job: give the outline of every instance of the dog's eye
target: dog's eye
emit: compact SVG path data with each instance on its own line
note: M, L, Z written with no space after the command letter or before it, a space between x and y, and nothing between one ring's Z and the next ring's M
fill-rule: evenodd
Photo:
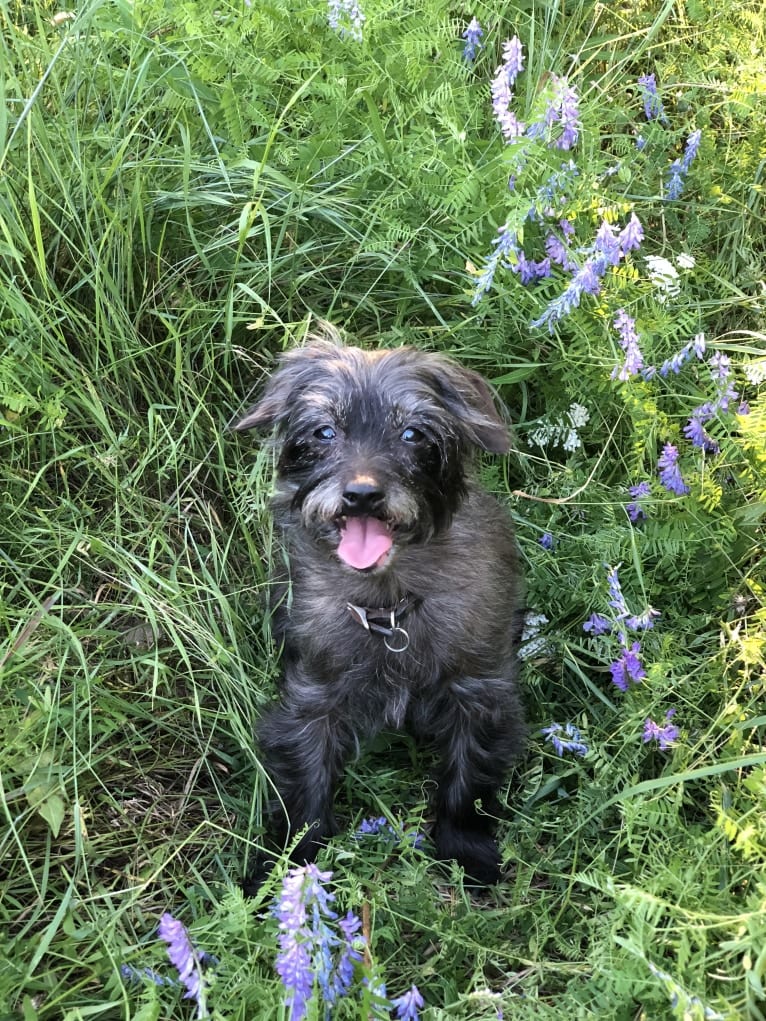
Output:
M314 437L319 440L325 442L331 442L336 436L336 432L334 428L330 426L323 426L314 431Z
M425 438L423 432L413 427L408 427L403 430L400 437L403 442L410 444L416 444L421 442Z

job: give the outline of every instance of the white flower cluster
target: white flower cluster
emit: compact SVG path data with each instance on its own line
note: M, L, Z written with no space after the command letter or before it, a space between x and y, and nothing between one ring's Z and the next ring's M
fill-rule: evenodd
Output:
M343 38L349 37L358 43L362 42L363 26L366 18L358 3L354 0L328 0L328 22L331 28Z
M669 297L677 297L680 292L680 279L678 269L689 272L695 265L694 257L686 253L680 253L676 259L676 266L664 257L651 255L645 257L649 278L654 287L659 291L656 299L664 304Z
M551 445L561 445L567 452L572 452L582 445L578 430L587 424L590 418L590 414L587 408L577 402L573 402L565 415L554 419L544 419L528 434L528 441L531 446L545 447Z
M743 365L743 371L749 383L755 386L766 382L766 358L755 360Z

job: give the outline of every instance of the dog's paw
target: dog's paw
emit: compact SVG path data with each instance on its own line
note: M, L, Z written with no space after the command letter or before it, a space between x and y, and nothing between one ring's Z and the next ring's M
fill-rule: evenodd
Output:
M500 855L496 843L492 840L488 840L486 848L482 848L480 855L466 855L456 860L463 868L465 873L466 881L472 881L482 886L491 886L500 883L503 877L499 859Z
M246 898L255 897L263 884L269 876L276 863L275 859L265 857L258 854L254 861L251 861L249 870L242 879L240 886Z
M489 832L479 830L458 828L452 825L441 823L434 833L437 859L444 861L453 859L463 867L467 880L485 886L489 886L499 883L502 878L499 849L496 842Z

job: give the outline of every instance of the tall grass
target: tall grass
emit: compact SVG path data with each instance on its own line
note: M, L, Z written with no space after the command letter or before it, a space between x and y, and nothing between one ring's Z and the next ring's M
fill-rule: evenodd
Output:
M248 903L236 889L246 859L260 845L267 788L251 734L262 706L274 696L278 665L263 604L269 560L280 555L267 512L272 456L226 431L282 349L301 339L315 316L331 318L370 345L407 343L452 351L496 382L516 419L518 454L485 472L515 517L526 566L530 608L549 618L524 670L533 741L509 786L501 834L509 881L478 901L417 848L351 835L363 816L387 815L397 827L428 829L427 792L407 738L384 738L349 772L339 799L346 830L326 852L341 904L364 915L370 962L392 995L417 983L429 1018L764 1017L764 680L763 521L766 454L762 383L751 365L763 357L763 9L757 3L620 6L482 3L473 11L430 0L417 9L388 0L367 3L364 43L334 37L323 5L88 1L70 15L48 1L0 3L0 327L0 620L1 1016L46 1019L187 1017L178 986L154 984L143 968L172 976L155 929L164 910L184 919L198 945L217 957L208 999L220 1018L281 1017L283 991L273 969L277 929L268 909L280 872ZM470 304L476 274L516 200L507 187L510 157L492 120L487 91L504 40L518 32L529 55L517 102L528 117L551 71L579 84L584 128L578 150L577 226L638 210L653 254L696 257L678 300L658 303L640 258L552 334L528 326L561 287L555 279L529 290L506 270L477 307ZM656 482L656 455L710 391L702 365L660 382L619 384L609 377L620 356L610 319L621 301L639 316L647 355L659 364L699 330L731 360L751 414L717 424L718 460L683 450L691 497L672 500ZM644 644L647 678L624 696L610 682L614 648L583 633L582 621L608 604L604 565L618 565L630 607L656 606L663 614ZM664 202L660 182L692 126L703 127L703 148L681 203ZM592 415L576 452L529 440L578 400ZM577 723L590 749L586 758L558 757L539 731L554 720ZM635 79L651 70L662 85L671 126L644 125ZM667 753L640 740L646 717L659 721L672 705L681 737ZM624 512L628 485L653 477L648 520L632 528ZM485 48L472 66L462 60L460 34L474 13L485 27ZM633 157L639 129L654 146L642 164ZM360 1016L356 1000L342 999L332 1016ZM609 184L600 178L617 160L623 168ZM537 542L545 530L556 538L553 552Z

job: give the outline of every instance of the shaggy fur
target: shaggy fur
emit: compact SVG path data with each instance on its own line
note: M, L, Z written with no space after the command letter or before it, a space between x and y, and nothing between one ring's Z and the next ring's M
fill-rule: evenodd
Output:
M500 879L499 853L492 832L495 793L523 745L523 716L516 684L521 608L517 552L507 513L474 481L475 448L502 454L509 448L508 434L482 378L445 357L404 348L368 352L324 339L285 354L259 402L234 425L237 429L275 430L279 447L277 491L273 507L289 555L291 595L275 610L274 629L284 643L284 680L280 703L263 717L258 734L264 761L284 809L279 839L282 844L308 827L292 853L297 862L312 860L325 839L334 832L333 793L345 762L382 728L404 729L439 752L433 837L439 859L456 859L473 879L485 885ZM360 607L393 634L366 629L348 605Z

